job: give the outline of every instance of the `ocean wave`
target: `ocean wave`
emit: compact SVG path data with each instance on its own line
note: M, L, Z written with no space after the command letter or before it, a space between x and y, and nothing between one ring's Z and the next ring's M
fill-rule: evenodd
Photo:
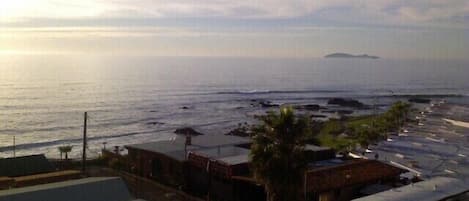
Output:
M47 141L26 143L22 144L18 144L13 147L12 145L0 147L0 152L10 151L14 148L17 150L21 150L38 148L43 147L49 147L57 145L82 143L83 138L77 137L78 138L59 139ZM125 137L144 134L148 134L162 132L171 132L183 125L173 125L165 128L149 129L132 132L108 135L98 136L90 136L87 138L89 142L96 141L104 139L109 139L116 138ZM191 127L196 128L233 122L235 120L224 120L220 121L213 122L200 124L191 126Z
M25 133L42 132L56 131L71 130L75 130L80 128L80 126L55 126L51 127L36 128L20 129L0 129L0 133L5 134L21 134Z
M74 144L82 142L83 138L71 138L67 139L63 139L55 140L40 142L34 142L30 143L18 144L14 146L11 145L9 146L0 147L0 152L10 151L14 149L13 148L17 150L28 149L43 147L48 147L56 145L70 144ZM175 129L173 128L164 128L166 129L145 130L146 131L135 132L123 133L114 135L96 136L88 137L88 142L104 139L108 139L138 135L143 134L147 134L166 131L171 131Z
M84 85L88 85L93 83L91 82L67 82L60 84L63 86L69 86Z
M97 129L114 128L120 126L120 127L127 126L135 124L144 124L146 123L160 120L159 118L150 117L146 118L132 120L124 119L112 119L102 120L97 123L96 121L92 122L89 122L89 129ZM57 126L38 127L33 125L29 128L18 129L16 128L0 129L0 133L5 134L21 134L37 132L51 132L71 130L80 130L82 127L82 125ZM37 124L44 124L42 121Z
M411 93L407 94L393 94L379 95L379 97L391 97L410 98L418 97L423 98L442 98L459 97L466 97L468 96L464 94L450 93L421 93L423 94L416 93L412 94Z
M241 95L260 94L296 94L315 93L334 93L347 92L343 90L240 90L238 91L224 91L214 93L216 94L231 94L235 95L237 94Z

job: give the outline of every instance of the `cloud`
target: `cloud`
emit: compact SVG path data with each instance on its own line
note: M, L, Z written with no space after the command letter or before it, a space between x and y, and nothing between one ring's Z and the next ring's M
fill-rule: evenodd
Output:
M132 17L136 12L151 17L161 17L165 18L178 17L198 17L233 18L263 19L288 18L295 18L312 16L343 21L355 20L370 21L378 19L384 23L395 22L426 22L438 20L442 20L469 15L467 0L450 0L446 1L436 0L416 0L412 1L402 0L367 0L369 1L358 0L260 0L253 1L247 0L231 1L233 0L200 0L196 1L176 0L115 0L110 3L113 7L101 13L102 16L111 16L117 13L121 14L121 17ZM101 4L110 0L101 0ZM338 10L342 12L334 12Z
M465 9L465 3L467 6L467 1L452 1L428 1L422 2L421 0L419 4L402 5L399 9L399 13L401 18L419 22L425 21L446 20L444 19L458 18L463 17L469 15L468 9Z
M41 52L47 49L51 52L59 52L66 50L77 52L101 52L130 51L138 53L154 52L171 55L279 55L284 56L307 55L320 55L339 49L354 52L375 52L380 55L411 55L415 56L438 55L427 52L442 48L460 56L468 50L466 44L469 14L469 1L465 0L276 0L198 0L194 1L184 0L83 0L79 1L57 0L0 0L0 42L3 52ZM299 52L290 53L293 48Z
M416 22L446 19L462 16L469 15L469 6L467 0L416 0L412 1L402 0L295 0L240 0L236 1L228 0L199 0L195 1L185 0L84 0L78 1L56 0L2 0L3 16L11 18L60 17L64 18L71 17L156 17L163 18L186 17L208 17L231 18L293 18L309 16L320 13L321 17L341 20L378 18L386 21L405 20ZM338 8L345 12L335 13Z

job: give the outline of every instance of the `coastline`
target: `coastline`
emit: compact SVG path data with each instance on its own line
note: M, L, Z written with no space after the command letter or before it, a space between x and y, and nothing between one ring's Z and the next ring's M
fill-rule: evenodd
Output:
M419 123L408 123L402 128L408 132L389 137L393 140L383 141L369 148L373 151L364 155L371 158L376 154L378 155L380 160L390 163L398 164L413 170L416 175L424 178L430 178L436 176L461 177L465 178L469 176L469 170L467 167L467 156L469 156L469 150L467 147L467 141L469 128L465 122L451 119L468 118L469 114L464 111L469 110L469 106L449 103L437 104L420 104L418 112L412 117L417 119Z
M116 130L116 127L105 131L110 134L99 133L93 127L97 117L101 113L91 113L89 145L90 156L98 156L100 151L103 147L103 143L107 143L107 146L120 146L150 141L168 140L176 136L173 132L178 128L185 127L191 127L208 134L225 134L236 128L238 124L246 122L250 124L256 123L255 116L263 114L267 111L273 110L283 104L287 104L296 108L299 114L309 114L313 120L324 121L330 118L339 118L343 116L359 116L384 112L389 105L397 100L407 100L412 95L406 94L391 96L387 94L381 94L377 103L372 95L364 96L350 96L339 93L326 91L321 97L315 91L311 93L299 93L306 98L294 98L292 93L283 94L276 92L272 94L265 92L250 92L246 94L224 94L218 96L229 96L228 100L213 103L189 104L184 103L165 108L166 111L151 109L147 111L142 111L144 116L143 120L130 120L136 124L142 125L145 129L140 126L127 126L123 125L128 132ZM76 131L77 136L73 138L69 137L58 141L47 141L47 137L39 141L29 142L23 140L21 135L16 135L16 155L24 155L38 153L46 153L47 157L59 158L58 146L69 145L74 147L69 157L77 158L81 156L81 130L79 121ZM363 103L364 107L351 107L326 104L330 99L340 97L349 100L356 100ZM0 148L2 157L8 157L13 156L12 135L7 135L2 138L5 145ZM448 95L447 100L466 98L460 96ZM210 112L215 108L219 108L219 114ZM432 95L423 95L418 97L432 98ZM437 94L435 98L443 98L445 95ZM119 121L112 123L119 126ZM169 123L176 120L177 124ZM290 98L280 98L286 96ZM168 115L168 119L163 118Z

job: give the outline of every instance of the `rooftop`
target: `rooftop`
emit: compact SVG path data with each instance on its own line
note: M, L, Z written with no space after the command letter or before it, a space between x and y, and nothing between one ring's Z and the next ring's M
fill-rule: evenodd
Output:
M218 159L220 161L230 165L235 165L247 163L249 162L249 155L247 154L242 154L244 155L240 155L234 156L226 157Z
M29 175L42 173L51 172L55 169L51 163L47 160L45 156L41 154L42 155L33 155L17 157L7 158L0 159L0 176L5 176L12 177Z
M249 149L233 146L225 146L223 147L210 148L195 150L193 153L197 155L202 156L219 161L220 161L229 165L235 165L239 164L246 163L249 161L249 155L250 151Z
M150 142L141 144L127 145L124 147L128 148L135 149L164 154L175 159L180 161L185 160L185 141L178 138L175 140L170 140L162 141ZM199 149L202 147L195 145L189 145L191 146L187 146L187 151L190 151Z
M208 148L196 150L193 152L196 154L205 156L211 158L216 159L228 157L233 156L249 154L249 149L233 146L224 146L222 147Z
M115 177L91 177L89 178L52 183L27 187L10 189L0 191L0 201L45 201L43 200L52 201L112 201L131 201L132 199L122 179Z
M316 161L308 164L309 168L314 168L323 167L334 166L342 164L346 163L345 162L344 160L337 158L333 158L335 159L330 159L326 160Z
M242 137L227 135L203 135L199 136L196 136L192 138L192 144L207 148L212 147L220 146L235 145L247 144L251 142L251 139L246 137Z
M368 196L353 200L356 201L413 201L417 200L434 201L438 201L458 195L469 191L469 183L463 181L458 179L446 177L434 177L434 178L398 188L386 191Z
M250 139L248 138L235 136L223 135L201 135L199 136L193 136L191 140L191 145L187 147L187 151L195 151L207 154L217 154L219 147L222 151L225 156L234 156L229 154L230 152L229 148L224 147L235 147L231 145L238 145L250 143ZM185 136L178 136L173 140L152 142L140 144L128 145L125 147L130 148L143 150L151 152L160 153L167 155L177 160L185 160Z

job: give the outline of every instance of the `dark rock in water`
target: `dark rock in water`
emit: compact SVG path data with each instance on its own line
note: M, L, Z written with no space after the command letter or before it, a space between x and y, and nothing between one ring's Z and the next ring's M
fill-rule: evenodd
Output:
M306 105L302 105L294 106L295 109L301 109L305 110L316 111L320 109L324 109L322 107L316 104L308 104Z
M203 134L197 131L192 128L188 127L183 127L185 128L179 128L174 131L174 133L178 134L187 135L197 136L198 135L203 135Z
M332 54L326 55L325 58L354 58L371 59L379 59L379 57L378 56L374 56L365 54L359 55L354 55L346 53L334 53Z
M325 115L324 115L313 114L309 116L312 118L327 118L327 116Z
M265 108L276 107L280 106L277 104L275 104L269 101L262 101L258 103L260 104L260 105Z
M225 134L226 135L238 136L243 137L248 137L250 136L250 132L247 131L249 130L242 128L238 128L234 129Z
M349 110L324 110L321 112L328 113L337 113L341 115L344 115L351 114L355 111Z
M365 105L357 100L351 99L337 98L333 98L329 100L327 104L332 105L337 105L347 107L361 108Z
M409 102L418 103L423 103L427 104L431 102L431 101L430 99L422 98L412 98L408 99Z
M153 122L148 122L145 124L150 125L162 125L165 123L159 122L155 122L157 121Z

